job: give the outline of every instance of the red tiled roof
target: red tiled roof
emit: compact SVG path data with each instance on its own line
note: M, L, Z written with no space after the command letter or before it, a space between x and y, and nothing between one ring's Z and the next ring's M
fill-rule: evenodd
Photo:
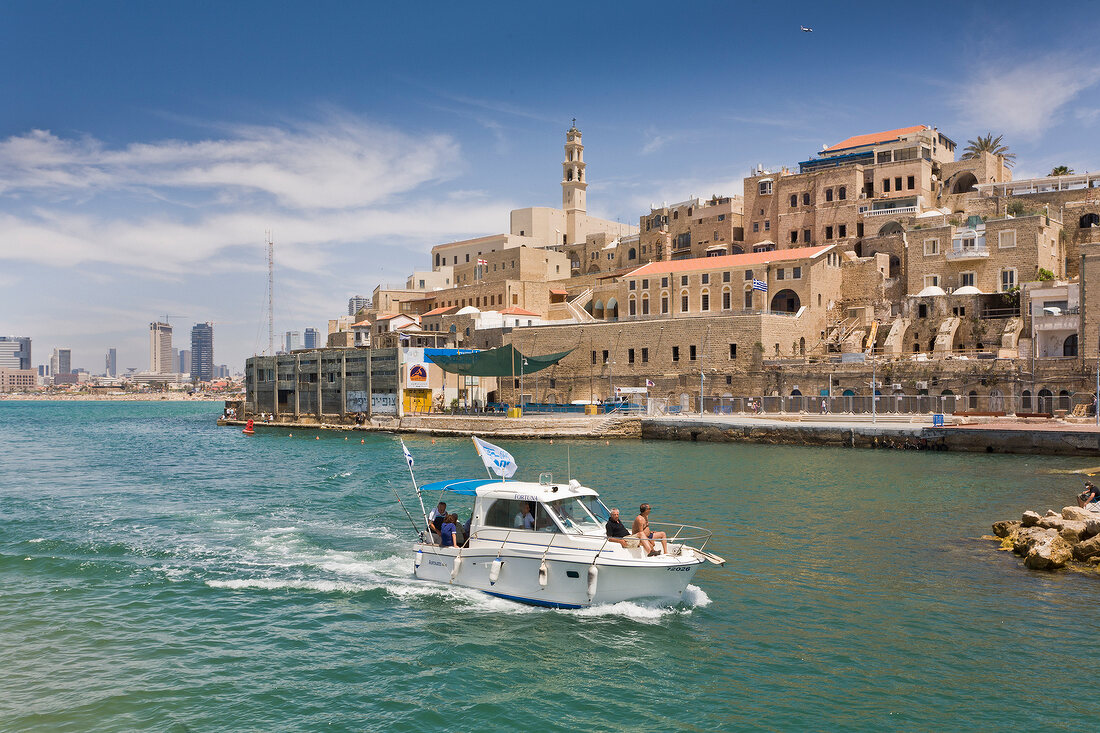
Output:
M557 295L568 295L568 291L565 289L560 289L552 288L548 291L552 294Z
M773 262L812 258L832 248L833 244L821 246L787 249L731 255L656 262L649 263L629 273L630 276L662 274L703 270L713 270L740 267Z
M422 313L422 317L446 314L447 313L457 308L459 306L442 306L428 311L423 314Z
M352 324L352 328L361 327L369 327L373 324L368 320L364 320L359 322Z
M929 129L926 125L918 125L909 127L874 133L853 136L825 149L823 152L831 152L895 140L905 135Z
M541 314L537 313L517 307L510 307L499 312L503 315L519 315L526 316L541 317Z

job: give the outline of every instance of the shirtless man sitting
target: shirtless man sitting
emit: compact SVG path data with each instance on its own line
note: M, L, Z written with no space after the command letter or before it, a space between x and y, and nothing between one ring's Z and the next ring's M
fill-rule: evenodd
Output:
M639 514L633 521L632 532L640 538L642 546L650 557L660 554L655 548L654 540L661 540L663 552L668 553L666 532L660 531L654 532L650 530L648 517L652 507L648 504L641 504Z
M627 547L626 538L630 536L625 526L621 523L619 509L615 508L610 510L610 517L605 526L608 541Z

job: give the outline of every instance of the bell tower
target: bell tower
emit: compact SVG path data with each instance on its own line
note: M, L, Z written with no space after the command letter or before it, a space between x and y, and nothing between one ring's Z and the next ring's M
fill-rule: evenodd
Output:
M562 207L566 216L566 243L572 244L584 239L583 226L578 231L578 219L583 221L586 210L586 192L587 184L581 132L576 127L574 117L572 127L568 130L565 148L565 159L563 163L562 196Z

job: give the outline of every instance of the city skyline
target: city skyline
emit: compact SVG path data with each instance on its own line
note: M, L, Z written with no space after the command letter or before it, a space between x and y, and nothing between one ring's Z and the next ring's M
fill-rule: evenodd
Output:
M264 231L274 230L276 270L275 332L299 330L345 313L348 299L425 267L432 244L505 231L510 208L558 205L562 133L574 116L586 135L590 214L634 224L651 203L741 192L741 180L754 165L791 165L850 135L914 124L933 124L960 143L987 132L1002 133L1018 157L1015 177L1040 176L1061 163L1082 171L1100 168L1094 137L1100 124L1100 106L1090 102L1100 78L1100 56L1087 25L1072 26L1017 3L933 6L943 24L909 34L869 3L828 10L799 2L781 9L704 4L661 21L660 43L643 44L662 5L592 7L581 24L571 14L537 9L521 29L505 6L486 6L474 22L463 9L440 5L429 19L395 9L385 19L394 31L364 46L360 36L378 20L370 7L311 8L312 23L303 27L293 10L243 3L220 9L123 4L112 9L72 6L60 18L50 5L11 5L0 33L0 80L10 104L0 127L0 309L7 317L2 330L33 337L41 355L60 345L73 350L73 362L97 372L107 346L118 348L119 365L144 367L149 342L142 328L165 312L176 329L208 321L217 323L219 360L239 370L246 356L266 349ZM269 54L268 40L290 32L300 41ZM231 43L208 27L252 29ZM46 289L66 292L56 304L33 298ZM1067 3L1064 14L1088 13L1089 5Z

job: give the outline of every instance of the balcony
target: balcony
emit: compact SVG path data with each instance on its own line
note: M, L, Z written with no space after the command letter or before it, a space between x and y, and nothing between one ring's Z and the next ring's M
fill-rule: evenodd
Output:
M1046 331L1077 331L1079 327L1079 314L1075 313L1063 313L1058 315L1054 315L1046 314L1033 316L1033 328L1035 332Z
M921 212L919 206L905 206L901 207L878 209L873 209L863 212L864 217L888 215L913 215Z
M984 244L980 246L976 245L950 249L945 252L945 256L948 261L962 261L988 258L990 254L989 250Z

